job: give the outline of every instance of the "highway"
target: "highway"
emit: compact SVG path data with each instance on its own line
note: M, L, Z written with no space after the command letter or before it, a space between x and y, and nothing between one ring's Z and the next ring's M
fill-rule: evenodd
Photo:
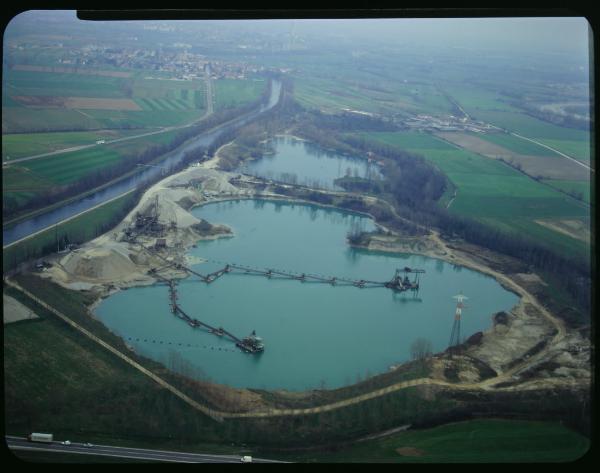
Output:
M150 461L186 463L241 463L241 455L223 455L203 454L169 451L99 445L86 446L82 443L73 442L69 445L63 445L59 440L51 443L31 442L24 438L9 436L5 436L6 442L9 448L13 450L63 453L87 455L92 455ZM283 463L279 461L252 457L252 463Z

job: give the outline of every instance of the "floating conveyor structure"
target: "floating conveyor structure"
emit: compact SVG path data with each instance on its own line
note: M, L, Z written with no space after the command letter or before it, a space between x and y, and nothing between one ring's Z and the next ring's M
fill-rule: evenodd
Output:
M191 326L195 328L198 327L205 327L209 332L219 336L224 336L229 338L234 341L235 345L244 351L250 353L256 353L264 351L264 346L260 337L257 337L255 331L254 331L247 337L240 339L222 327L217 328L191 317L186 313L183 310L179 305L175 305L176 310L175 315L184 320Z
M249 353L258 353L264 351L264 345L261 338L256 335L255 330L248 336L241 339L231 333L222 327L214 327L204 322L190 316L181 308L177 301L177 295L176 282L172 279L165 278L159 274L157 269L153 268L147 272L168 285L171 310L174 315L188 323L192 328L205 328L211 333L221 337L224 336L229 338L243 351Z
M249 274L262 275L269 278L276 277L297 280L304 282L312 282L327 283L333 285L350 285L361 288L372 287L385 287L393 290L397 292L403 292L409 290L418 291L419 287L419 275L425 273L425 270L406 267L396 270L392 279L388 281L375 281L362 279L358 280L346 278L332 277L303 273L299 274L294 272L282 270L270 269L261 269L237 264L225 263L224 267L211 273L204 275L180 263L172 262L169 261L149 248L141 245L145 249L159 256L168 263L165 267L172 266L173 268L185 271L196 276L205 283L211 283L225 274L234 271L241 274ZM414 274L415 278L411 282L408 277L409 274ZM155 275L159 268L158 267L149 271Z
M214 272L204 275L181 264L175 264L174 267L178 269L186 271L197 276L206 283L210 283L227 273L235 272L239 274L247 274L262 275L268 278L272 278L276 277L286 279L298 280L302 282L309 282L326 283L332 285L350 285L361 288L372 287L385 287L393 290L397 292L401 292L409 290L417 291L419 288L419 274L425 273L425 270L406 267L402 269L397 269L393 278L388 281L376 281L363 279L357 280L338 277L332 277L303 273L296 273L289 271L270 269L261 269L234 264L226 264L226 266ZM407 274L415 274L414 280L410 281ZM404 272L404 277L400 274Z
M201 327L218 336L225 336L234 341L237 347L248 353L258 353L264 351L264 345L261 338L256 335L255 331L245 338L241 339L230 333L222 327L217 328L199 320L191 317L181 308L177 301L177 293L174 280L166 278L157 273L162 270L171 267L175 269L185 271L196 276L205 283L210 284L225 274L235 272L239 274L260 275L270 278L279 278L297 280L303 282L324 283L332 285L350 285L361 288L370 288L383 287L391 289L395 292L414 291L419 291L419 275L425 273L425 270L406 267L402 269L396 269L394 276L388 281L375 281L363 279L358 280L354 279L326 276L272 269L261 269L235 264L226 264L223 268L205 275L198 272L181 263L170 261L161 256L167 264L158 268L151 268L147 273L167 284L169 288L171 310L174 315L185 321L191 326L195 328ZM412 281L407 277L410 273L416 275ZM145 249L154 253L151 249L142 245Z

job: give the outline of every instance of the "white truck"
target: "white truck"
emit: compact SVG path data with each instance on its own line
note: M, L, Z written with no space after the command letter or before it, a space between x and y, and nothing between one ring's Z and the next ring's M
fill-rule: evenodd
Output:
M29 441L34 442L52 443L53 441L53 434L43 433L32 433L27 436Z
M248 463L252 462L252 457L250 456L242 456L240 460L244 463Z

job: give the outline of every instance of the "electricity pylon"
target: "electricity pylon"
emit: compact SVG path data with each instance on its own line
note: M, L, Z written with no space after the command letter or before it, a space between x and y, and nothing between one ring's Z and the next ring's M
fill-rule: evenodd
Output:
M461 342L460 329L462 309L464 308L463 301L464 300L469 298L465 296L461 293L452 297L457 300L456 311L449 344L448 353L450 359L454 353L458 354L459 349Z

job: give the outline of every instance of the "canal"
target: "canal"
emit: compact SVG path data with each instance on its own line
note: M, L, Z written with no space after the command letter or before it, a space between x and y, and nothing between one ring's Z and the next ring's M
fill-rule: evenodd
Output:
M108 186L91 194L73 201L42 214L20 221L13 225L3 228L3 246L8 245L13 242L58 223L65 219L96 206L142 185L163 172L163 168L169 168L180 162L187 152L208 147L220 136L224 133L247 124L262 113L272 108L278 103L281 93L281 82L272 80L271 95L267 104L261 105L260 108L220 126L202 133L188 141L175 150L167 154L160 164L161 168L155 167L144 167L138 172L133 175L115 182Z

